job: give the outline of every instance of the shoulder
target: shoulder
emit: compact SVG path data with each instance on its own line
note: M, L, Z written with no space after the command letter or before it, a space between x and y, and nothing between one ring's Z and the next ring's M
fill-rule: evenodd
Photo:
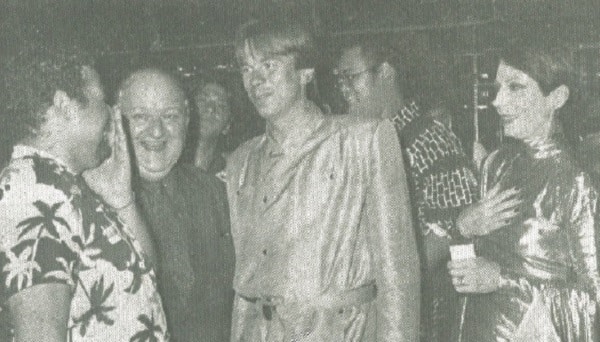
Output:
M264 134L253 138L243 143L231 153L227 159L227 164L226 169L227 174L230 174L231 170L234 170L240 167L246 159L247 157L265 138Z
M2 200L4 193L10 191L14 191L21 188L23 190L31 188L36 182L37 178L33 166L33 161L30 159L14 159L0 172L0 200Z
M62 183L49 178L61 178L60 172L52 173L54 177L46 176L49 174L43 164L38 162L33 158L21 158L11 160L9 164L3 169L0 175L0 205L13 205L30 204L37 200L53 201L60 198L64 200L69 195L70 187L65 182L64 187Z
M559 183L571 183L571 189L576 189L578 193L583 193L596 194L598 190L598 180L587 171L569 151L563 151L555 160L554 166L552 171L554 172Z
M176 166L175 171L177 172L178 182L185 182L184 186L190 186L196 188L190 190L203 192L215 196L220 196L225 188L223 182L215 176L205 171L190 164L182 164Z
M358 141L371 142L376 136L381 135L391 134L395 137L396 135L394 125L388 120L369 118L364 118L352 115L334 115L326 118L331 126L333 131L349 139L354 139Z

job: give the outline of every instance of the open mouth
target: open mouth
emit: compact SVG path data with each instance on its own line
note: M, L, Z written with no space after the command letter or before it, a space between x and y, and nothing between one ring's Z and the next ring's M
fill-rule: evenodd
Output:
M272 92L270 91L255 91L253 95L254 100L263 101L268 98L272 95Z
M165 149L168 142L164 141L141 141L140 144L143 148L149 151L161 151Z

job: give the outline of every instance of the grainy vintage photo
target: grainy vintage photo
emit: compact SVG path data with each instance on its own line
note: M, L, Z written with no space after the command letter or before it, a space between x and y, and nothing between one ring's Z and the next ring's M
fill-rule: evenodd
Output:
M589 0L0 0L0 342L121 342L600 342L600 201L600 1Z

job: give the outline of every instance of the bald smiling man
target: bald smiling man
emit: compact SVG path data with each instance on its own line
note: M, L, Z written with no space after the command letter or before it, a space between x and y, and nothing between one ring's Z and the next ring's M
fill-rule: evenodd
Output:
M229 337L233 293L232 284L234 262L233 247L229 231L229 217L223 184L213 176L200 171L192 165L177 164L184 146L189 118L188 102L178 79L165 71L154 69L144 69L132 73L122 84L118 95L117 104L127 121L134 149L137 169L139 176L138 182L134 185L138 201L148 223L155 246L158 263L157 278L173 341L227 341Z

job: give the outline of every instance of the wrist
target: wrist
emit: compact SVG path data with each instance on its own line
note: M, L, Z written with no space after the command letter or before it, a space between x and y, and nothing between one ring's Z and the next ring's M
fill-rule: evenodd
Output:
M135 193L131 192L128 196L124 196L124 200L120 200L112 204L111 205L112 209L118 212L128 208L135 204Z
M512 276L511 276L506 268L500 268L499 276L498 278L497 285L497 289L500 290L506 290L512 288L515 283L515 282Z
M461 220L459 219L457 219L455 225L456 223L456 228L462 237L469 239L473 237L474 235L472 232L463 225Z

